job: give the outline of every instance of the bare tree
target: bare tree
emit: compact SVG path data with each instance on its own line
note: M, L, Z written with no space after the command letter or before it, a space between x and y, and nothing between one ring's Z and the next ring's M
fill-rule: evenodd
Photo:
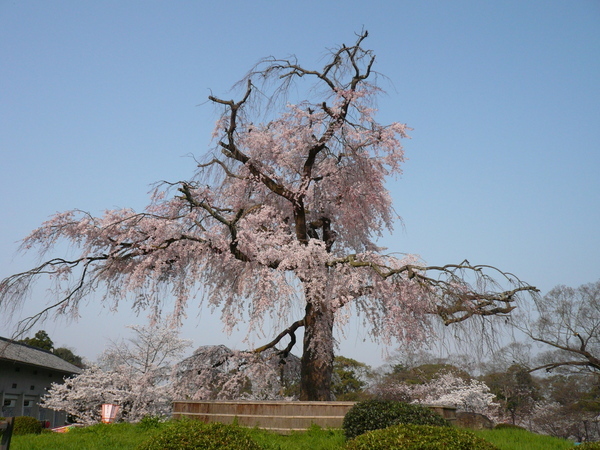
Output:
M81 299L102 285L108 298L121 298L133 293L133 307L161 310L166 286L172 295L175 317L183 316L188 300L202 288L206 303L220 309L227 328L246 320L255 331L269 315L282 323L283 331L257 351L275 347L286 337L290 342L280 353L285 357L295 345L297 329L303 329L301 400L330 400L334 353L334 323L342 323L352 307L366 321L375 339L419 342L430 336L436 317L448 326L472 318L507 314L513 310L520 294L537 292L535 288L494 267L464 262L430 267L413 255L401 257L386 254L375 243L384 230L391 230L396 217L385 182L388 177L400 174L404 155L400 142L408 130L402 123L383 125L375 120L374 102L381 90L376 83L375 54L362 46L368 34L363 32L353 45L334 48L322 69L309 69L293 59L266 58L243 79L239 100L230 100L210 95L209 100L223 111L215 129L216 149L205 157L193 179L160 185L146 211L140 214L128 209L109 211L99 218L77 210L56 215L25 239L24 248L38 247L45 255L57 240L65 239L80 247L81 255L72 259L55 257L28 271L5 278L0 287L0 301L5 308L23 300L36 278L48 274L56 283L56 302L43 311L76 312ZM306 92L306 99L291 105L290 86ZM22 322L26 327L37 320L38 315ZM293 317L299 303L304 314Z
M182 357L187 349L192 345L191 341L179 338L179 331L162 322L149 325L143 326L131 325L127 327L134 331L134 335L127 340L111 341L107 349L101 354L99 361L102 367L107 370L119 370L124 367L130 372L140 376L153 372L156 377L165 378L170 374L170 367Z
M559 367L563 367L578 370L600 372L600 281L573 288L561 285L554 288L540 299L536 298L534 302L534 309L528 314L521 314L516 323L519 328L535 341L549 346L553 351L547 352L540 356L541 362L530 371L545 369L549 371Z

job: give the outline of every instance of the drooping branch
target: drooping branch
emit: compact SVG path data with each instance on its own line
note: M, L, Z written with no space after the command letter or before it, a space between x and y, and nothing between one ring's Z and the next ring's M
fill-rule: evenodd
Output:
M471 265L467 260L460 264L450 264L442 266L430 266L407 264L397 268L391 268L379 262L362 259L357 259L357 255L349 255L344 258L330 260L327 264L330 268L341 264L345 264L355 268L369 268L379 277L383 279L399 279L410 280L420 286L425 294L438 300L436 307L430 313L438 315L443 320L445 325L462 322L474 316L486 316L508 314L516 308L515 302L517 294L526 292L535 293L539 292L538 288L520 282L513 274L503 272L494 267L486 265ZM485 269L494 271L504 279L518 283L514 289L500 291L479 289L474 288L464 280L464 272L468 272L484 285L489 283L496 284L489 276L484 273ZM431 272L437 273L437 279L429 276Z
M95 262L108 259L108 256L104 256L92 258L81 258L74 260L67 260L60 258L54 258L28 271L13 275L4 279L0 285L0 298L2 301L0 305L3 308L8 308L7 302L18 300L22 298L26 295L35 279L41 275L49 275L56 276L66 268L70 271L79 265L83 266L82 271L75 286L69 290L64 297L31 316L26 317L20 320L17 325L17 334L22 335L30 330L52 310L64 310L73 300L76 304L85 292L86 288L89 284L88 273L91 264Z

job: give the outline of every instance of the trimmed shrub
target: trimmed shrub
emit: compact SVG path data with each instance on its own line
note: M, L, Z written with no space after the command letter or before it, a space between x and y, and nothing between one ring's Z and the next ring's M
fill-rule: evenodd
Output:
M370 400L355 404L346 414L343 421L343 427L346 438L351 439L368 431L377 430L400 424L428 425L449 427L450 423L438 414L423 406L393 401Z
M167 427L137 447L137 450L192 450L196 449L209 450L262 450L261 446L255 442L246 429L237 426L218 423L205 424L201 422L189 420L180 420L167 425Z
M346 450L393 450L397 449L410 450L482 450L499 450L496 446L484 440L465 430L449 427L443 427L427 425L397 425L388 428L367 432L346 443Z
M12 434L15 436L21 435L34 434L40 434L42 430L42 425L39 420L33 417L25 416L17 416L14 420L14 425Z

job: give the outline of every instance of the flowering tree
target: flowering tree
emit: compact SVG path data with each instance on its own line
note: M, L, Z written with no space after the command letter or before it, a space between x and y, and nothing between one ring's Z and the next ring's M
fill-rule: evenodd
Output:
M179 338L179 331L163 323L157 323L152 325L142 326L131 325L126 327L134 331L134 336L127 341L113 342L102 354L99 359L103 368L115 371L128 371L137 375L151 374L158 379L166 379L170 374L172 363L182 357L186 349L191 346L191 341Z
M495 418L498 414L500 405L495 402L495 396L485 382L470 378L470 376L462 376L453 371L443 369L432 377L423 382L415 383L415 380L401 380L388 377L381 380L369 390L377 398L430 405L449 406L454 406L460 411L482 414Z
M171 411L172 396L168 384L157 385L151 374L141 375L125 370L116 370L106 371L97 366L91 366L78 375L71 378L66 379L64 383L53 383L42 401L42 406L46 408L65 411L79 423L88 424L99 423L101 419L101 405L105 403L113 403L120 405L118 420L137 422L145 416L168 416Z
M100 408L103 403L112 403L120 405L119 420L136 422L148 415L169 415L173 398L174 388L170 378L172 361L181 357L183 353L191 344L188 340L180 339L177 330L170 329L161 323L150 326L129 326L136 334L127 342L112 343L99 358L102 365L94 365L86 369L80 374L66 380L64 384L53 383L43 401L43 406L54 410L64 410L81 423L89 424L100 422Z
M472 412L491 416L497 414L500 405L494 402L495 395L491 393L489 388L485 382L473 379L466 381L462 378L450 372L441 373L435 378L424 384L408 385L406 386L414 402L431 405L450 405L454 406L461 411Z
M396 257L384 254L374 241L396 220L385 178L400 174L404 155L400 142L408 128L399 122L385 125L376 122L374 102L381 90L376 86L375 55L362 47L367 33L363 32L354 45L335 48L323 69L308 69L292 59L266 58L243 79L239 101L210 96L209 100L223 110L215 129L216 148L198 167L197 175L188 181L161 184L154 193L152 203L141 213L126 209L108 211L100 218L81 211L69 211L56 215L24 239L23 249L38 248L45 254L63 238L82 249L75 258L53 257L32 270L5 278L0 287L0 300L5 307L22 300L36 278L48 274L55 282L56 302L47 309L76 314L81 299L102 285L108 297L118 299L133 293L133 308L161 309L166 286L172 293L175 317L182 317L189 299L202 287L203 298L212 308L220 308L225 325L230 328L246 319L251 330L259 329L266 316L288 321L275 339L256 350L271 349L287 336L290 342L281 353L286 356L296 342L296 330L303 328L301 400L329 400L334 353L334 323L344 323L351 308L366 319L374 339L414 341L426 339L436 316L447 326L473 317L510 313L520 293L537 291L514 277L489 266L474 266L467 262L428 267L415 256ZM295 103L289 94L294 83L299 90L306 88L306 98ZM298 303L304 311L299 318L292 315ZM508 282L500 287L490 278L494 272L498 280ZM289 100L285 106L278 106L281 98ZM25 326L36 320L35 316L23 322Z
M297 357L290 354L282 361L274 349L269 349L261 353L242 351L233 351L222 345L198 347L194 354L175 365L171 379L172 392L175 399L206 400L273 400L292 399L294 388L300 377L300 363Z

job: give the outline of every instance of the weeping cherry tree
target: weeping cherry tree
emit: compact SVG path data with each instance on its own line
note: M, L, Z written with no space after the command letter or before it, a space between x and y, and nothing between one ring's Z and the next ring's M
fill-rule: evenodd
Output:
M255 351L285 346L280 352L285 358L297 342L296 333L302 328L301 400L329 400L334 356L334 325L343 325L351 312L360 315L375 340L407 342L426 340L436 322L448 325L472 318L507 314L514 308L520 294L536 292L535 288L496 268L467 263L427 266L418 257L386 255L376 242L397 220L385 179L399 175L404 158L401 139L407 137L407 127L400 123L382 124L376 121L375 100L381 92L374 69L375 55L363 46L367 33L363 31L352 46L343 45L331 51L324 67L311 70L294 59L262 59L238 85L238 97L231 100L211 95L209 99L221 112L214 131L215 148L202 158L193 177L185 181L160 183L143 213L129 209L109 210L100 218L79 210L58 213L23 240L23 250L38 249L46 261L31 270L4 278L0 287L0 306L8 308L23 301L38 277L50 276L55 301L38 315L23 320L24 328L52 310L62 314L76 314L81 300L95 291L104 292L103 301L130 298L133 308L161 312L166 291L173 306L172 316L182 318L191 299L221 312L226 329L247 321L250 332L259 330L269 316L282 327L273 331L272 340ZM66 241L79 249L73 258L50 255L56 243ZM291 98L295 92L303 92L301 102Z

